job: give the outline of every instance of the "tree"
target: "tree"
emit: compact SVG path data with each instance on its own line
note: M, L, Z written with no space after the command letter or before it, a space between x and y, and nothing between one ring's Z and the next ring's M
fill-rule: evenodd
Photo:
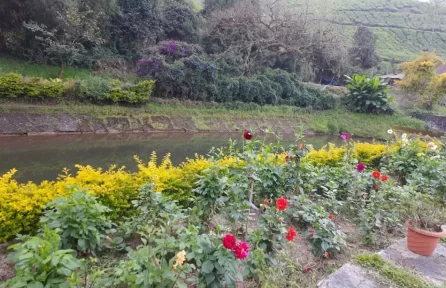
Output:
M375 51L377 37L365 26L358 26L358 27L353 37L353 47L350 48L349 53L351 63L355 66L358 66L364 69L369 69L376 66L378 62L378 57Z
M86 53L86 47L103 44L105 42L101 37L100 21L103 12L99 13L93 10L94 6L85 1L71 3L67 6L60 9L57 13L58 25L54 28L50 29L46 25L37 23L33 21L23 23L24 28L34 35L35 38L43 48L43 51L50 62L57 63L61 67L58 77L61 78L64 72L64 68L73 64L81 55Z
M442 59L433 53L423 53L419 58L411 62L405 62L400 65L404 73L404 79L397 82L397 86L405 92L418 96L419 100L419 105L423 108L431 110L435 104L437 104L443 95L446 94L446 73L439 76L436 73L436 68L443 63Z
M241 1L226 9L217 10L208 17L203 39L203 45L208 53L239 59L243 66L244 74L251 74L259 72L266 67L283 69L293 73L305 71L310 71L311 76L309 80L314 80L314 74L325 73L329 70L332 75L338 74L344 58L340 39L333 29L305 9L292 7L286 0L254 0L252 1Z

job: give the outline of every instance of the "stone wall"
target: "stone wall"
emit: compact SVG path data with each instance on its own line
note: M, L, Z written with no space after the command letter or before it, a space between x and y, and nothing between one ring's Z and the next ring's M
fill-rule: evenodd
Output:
M273 128L276 132L289 133L296 131L299 124L297 121L289 120L247 119L226 119L207 117L180 117L158 116L124 117L96 117L88 115L44 114L0 113L0 135L23 135L46 134L89 133L137 133L163 131L170 131L223 132L233 132L242 130L248 128L258 129L269 128Z
M412 117L413 116L421 120L424 120L427 126L431 129L443 132L446 132L446 116L440 116L431 114L423 113L413 113Z

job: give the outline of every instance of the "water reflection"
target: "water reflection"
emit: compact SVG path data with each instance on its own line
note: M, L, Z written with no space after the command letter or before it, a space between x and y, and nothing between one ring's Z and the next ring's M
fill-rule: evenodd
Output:
M171 153L172 162L177 165L188 157L193 157L195 153L202 155L206 155L212 147L226 146L230 138L241 140L241 135L237 133L155 133L151 134L102 134L43 136L32 136L0 137L0 174L3 174L13 167L19 170L15 178L21 181L31 181L54 180L64 167L68 168L73 172L75 171L74 164L91 165L95 167L108 168L111 164L124 165L130 171L136 171L136 166L133 156L137 155L144 161L148 160L152 151L156 151L160 160L166 153ZM307 136L306 141L319 148L329 142L339 142L338 138L334 136ZM294 142L294 135L285 135L283 143L288 145ZM272 141L272 135L266 141Z

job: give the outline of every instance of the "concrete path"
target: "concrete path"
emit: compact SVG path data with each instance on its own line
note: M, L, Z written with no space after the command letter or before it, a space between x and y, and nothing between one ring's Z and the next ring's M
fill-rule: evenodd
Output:
M433 255L428 257L415 254L408 250L406 239L402 239L388 248L377 253L385 260L391 262L400 267L415 274L427 282L437 286L442 286L446 287L446 246L439 244L436 249ZM318 288L357 288L394 287L388 284L383 284L379 275L373 271L369 271L355 264L347 263L339 269L318 284Z

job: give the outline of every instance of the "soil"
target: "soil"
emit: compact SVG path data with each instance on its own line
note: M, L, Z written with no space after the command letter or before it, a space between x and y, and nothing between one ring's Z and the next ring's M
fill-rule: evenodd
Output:
M14 265L7 260L7 247L12 243L6 243L4 244L0 244L0 282L7 280L14 277L15 276L15 272Z

